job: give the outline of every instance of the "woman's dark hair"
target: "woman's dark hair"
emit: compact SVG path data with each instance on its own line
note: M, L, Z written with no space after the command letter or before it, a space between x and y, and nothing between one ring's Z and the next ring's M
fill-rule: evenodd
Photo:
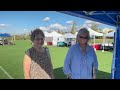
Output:
M35 37L38 36L38 35L43 37L44 39L45 37L45 36L42 30L37 28L38 29L36 29L32 31L31 32L31 41L34 41Z

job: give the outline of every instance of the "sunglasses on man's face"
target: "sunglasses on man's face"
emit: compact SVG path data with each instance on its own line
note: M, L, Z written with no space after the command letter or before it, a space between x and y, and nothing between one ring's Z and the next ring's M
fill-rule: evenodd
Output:
M79 36L79 38L84 39L88 39L88 37L85 37Z

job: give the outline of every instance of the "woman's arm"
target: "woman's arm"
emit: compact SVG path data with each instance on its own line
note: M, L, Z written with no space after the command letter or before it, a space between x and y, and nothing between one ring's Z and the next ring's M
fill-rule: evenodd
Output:
M23 64L24 74L24 78L26 79L30 79L30 71L31 59L26 53L24 56Z

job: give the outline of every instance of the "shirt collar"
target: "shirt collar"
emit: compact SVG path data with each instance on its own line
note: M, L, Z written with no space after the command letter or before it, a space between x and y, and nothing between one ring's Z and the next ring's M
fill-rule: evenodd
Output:
M86 52L88 52L90 47L88 43L87 45ZM78 49L79 47L81 51L82 49L80 45L80 43L77 43Z

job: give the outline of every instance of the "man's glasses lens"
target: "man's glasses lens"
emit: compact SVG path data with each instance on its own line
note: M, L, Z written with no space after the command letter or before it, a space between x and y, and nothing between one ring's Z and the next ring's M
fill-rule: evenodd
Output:
M79 36L79 38L86 39L88 39L88 37L85 37Z

